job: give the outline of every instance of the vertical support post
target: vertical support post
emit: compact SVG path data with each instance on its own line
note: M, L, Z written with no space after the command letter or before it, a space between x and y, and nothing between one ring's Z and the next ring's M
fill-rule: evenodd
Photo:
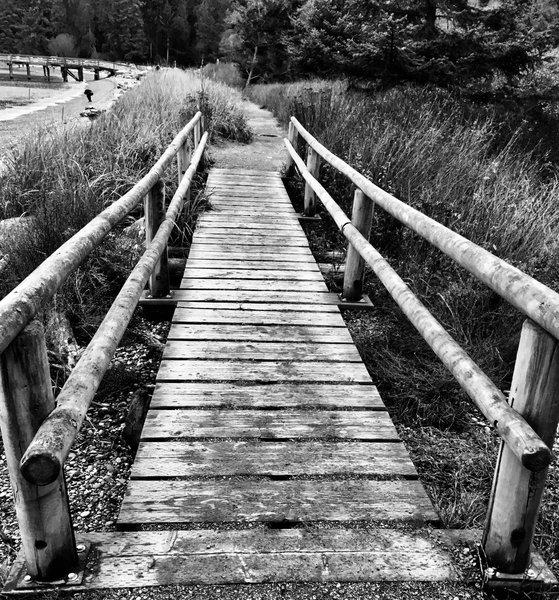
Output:
M96 80L96 81L100 79L100 70L99 68L95 68L94 71L94 80Z
M45 72L47 79L47 80L50 84L51 79L50 72L50 67L48 66L45 67Z
M61 75L64 82L68 82L68 71L66 67L62 66L61 67Z
M190 153L187 141L179 148L177 155L177 165L178 185L179 185L190 163ZM190 202L190 185L185 196L185 202Z
M354 302L359 301L362 297L364 266L364 262L360 255L350 242L348 246L344 277L342 295L345 300ZM374 203L368 198L364 194L361 189L357 188L354 194L354 199L352 211L352 223L364 237L368 239L370 233L374 211Z
M156 234L161 223L165 218L165 187L162 181L158 180L146 197L144 205L146 236L146 243L148 246ZM170 287L168 267L168 252L166 246L150 277L149 284L149 293L152 298L170 297Z
M194 128L193 134L194 140L194 147L195 151L197 149L201 139L201 120L199 120L195 123Z
M298 134L294 125L290 120L288 128L288 140L296 151L298 150L297 145L297 141ZM294 164L292 157L288 155L286 163L286 167L285 170L287 176L292 168Z
M194 149L196 150L200 143L203 132L203 117L201 117L196 123L194 127L193 138L194 136ZM198 164L197 171L203 170L204 166L204 157L203 154Z
M316 210L316 196L310 185L306 182L305 186L304 203L304 208L303 215L310 217L314 217ZM312 176L317 180L319 176L320 166L320 156L309 145L308 149L306 166Z
M19 468L21 458L41 424L55 406L51 385L46 345L42 325L37 321L32 321L10 345L0 357L0 425L12 488L14 493L16 511L28 573L34 579L41 581L51 581L61 579L78 569L78 561L64 478L62 472L55 482L41 487L32 484L23 478Z
M27 77L28 80L31 80L31 74L30 63L26 63L26 67Z
M9 79L12 80L14 79L13 70L13 64L11 61L9 64L8 62L9 74Z
M525 468L508 447L503 442L499 452L483 540L483 546L490 566L504 573L516 574L524 572L530 566L530 555L537 515L547 476L547 469L539 472L532 472ZM532 321L527 319L523 325L511 387L510 402L516 411L520 413L551 449L553 445L559 419L559 350L557 340Z
M77 71L78 69L78 81L82 82L84 79L84 74L83 68L82 66L78 66Z

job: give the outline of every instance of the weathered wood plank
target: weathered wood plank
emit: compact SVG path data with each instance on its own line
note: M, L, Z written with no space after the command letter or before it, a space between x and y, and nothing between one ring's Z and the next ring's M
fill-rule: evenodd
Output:
M275 324L259 324L255 325L219 323L204 323L200 324L173 324L167 339L218 340L257 341L325 342L344 343L352 341L350 334L345 327L316 326ZM280 317L276 321L281 321Z
M459 530L422 530L409 532L393 529L303 529L258 529L226 531L204 530L184 531L112 532L77 534L77 544L91 543L97 558L95 570L87 574L83 586L65 586L64 590L75 591L144 587L168 585L249 584L288 582L299 583L410 582L444 582L453 581L475 583L454 564L452 555L479 541L480 532ZM23 559L20 554L16 560L14 571L19 572L23 567ZM534 567L540 573L542 561L538 558ZM223 594L223 589L209 588Z
M336 439L366 441L400 441L395 429L386 411L351 411L251 410L186 410L150 410L147 416L141 440L163 440L175 438L253 438L278 439Z
M283 218L278 218L274 220L258 220L258 222L250 222L236 219L235 221L230 215L229 220L225 217L219 221L215 220L210 221L200 220L195 230L202 233L206 231L226 231L229 235L233 235L237 232L245 234L255 232L264 232L262 233L273 232L282 233L287 232L291 235L296 234L304 234L298 222L286 222Z
M328 292L328 289L324 281L294 280L283 279L272 280L223 278L219 279L203 278L183 278L180 284L180 290L214 290L218 292L229 290L245 290L279 292L283 291L318 292Z
M247 385L232 383L157 383L151 401L151 409L175 408L256 408L276 409L281 408L338 408L342 409L361 408L381 410L385 409L377 389L372 385L293 384L267 384Z
M214 212L208 212L198 219L198 224L207 227L211 225L232 227L236 228L243 227L251 229L254 228L267 228L271 225L282 228L293 228L300 229L300 225L298 217L294 214L286 214L282 215L257 213L260 211L254 210L253 213L255 217L248 219L236 214L235 210L233 214L225 214Z
M229 259L224 257L227 255L218 256L210 255L204 258L196 258L191 255L188 262L189 272L193 269L229 269L247 271L256 270L273 271L277 273L283 271L321 273L320 269L315 261L309 262L299 262L288 260L279 261L263 260Z
M313 256L308 248L300 247L283 247L279 246L266 248L258 246L239 246L233 247L212 242L205 243L201 240L194 240L190 250L189 257L221 258L220 257L235 259L281 261L285 260L292 262L314 262Z
M256 177L260 179L262 177L272 177L277 178L281 180L281 176L277 171L271 170L249 169L243 169L235 167L235 169L214 167L209 173L217 175L222 174L232 178L233 179L239 176L243 176L247 175Z
M219 279L230 278L235 280L242 279L248 279L276 281L281 280L304 281L319 281L323 283L324 279L319 269L315 265L315 270L311 271L299 270L281 270L258 268L260 269L228 268L211 268L196 268L194 261L190 261L184 273L183 279Z
M142 442L138 450L130 478L157 479L174 477L227 476L257 476L352 475L417 477L417 473L402 443L334 442L303 442L299 443L246 441L203 442L170 441L166 442Z
M273 246L288 247L286 246L308 248L308 243L306 239L294 236L266 236L266 238L257 236L235 234L235 236L229 236L218 233L214 234L204 234L203 241L198 239L199 243L228 245L229 247L254 246L261 247L269 251L273 251Z
M323 304L338 305L339 301L337 295L323 292L279 291L237 290L220 290L220 291L200 289L196 290L190 290L180 289L174 291L173 298L178 302L184 301L193 302L201 301L206 302L218 301L223 302L236 302L243 303L247 302L268 303L294 303Z
M276 185L254 186L256 185L240 183L234 185L212 184L209 190L210 194L219 193L227 194L231 193L256 194L263 194L270 193L285 197L289 197L285 187Z
M331 305L284 304L246 303L224 302L180 302L178 306L182 309L192 309L197 310L201 309L218 310L229 310L246 312L257 311L271 311L325 313L332 313L338 315L340 314L337 306ZM344 323L340 320L340 327Z
M263 521L269 522L296 521L377 521L410 520L417 522L435 522L439 521L420 483L416 481L372 481L368 480L320 481L297 480L276 482L272 481L167 481L163 487L160 482L132 480L124 499L118 522L122 525L130 525L144 522L161 523L208 522L240 522Z
M264 214L281 218L286 217L291 217L296 216L295 210L292 204L284 203L274 203L270 206L266 207L266 211L264 212L261 205L255 206L255 203L247 199L238 199L214 198L211 203L211 210L210 214L216 215L233 214L236 216L241 216L245 214L251 215L255 218L262 216Z
M206 188L209 194L215 191L222 191L227 192L233 190L249 190L247 191L255 190L278 191L285 193L286 191L285 187L279 182L270 181L266 182L243 180L239 180L232 183L230 182L213 180L210 186Z
M288 360L259 363L255 361L230 361L226 362L189 360L168 360L161 363L157 377L157 381L232 381L236 380L273 382L296 381L321 382L329 382L333 383L346 382L367 383L371 381L368 373L363 364L342 362L336 363L306 362L296 363Z
M255 360L267 360L280 361L287 358L291 360L302 361L347 362L361 362L361 357L353 344L322 344L315 342L306 343L296 342L249 342L208 340L204 341L196 341L188 340L168 340L163 355L163 359Z
M265 228L233 228L213 225L206 227L200 224L195 231L195 235L206 237L225 237L233 239L240 238L249 237L266 242L268 238L274 240L278 238L299 239L303 239L308 242L306 237L302 230L297 230L291 227L286 229L279 229L272 225Z
M228 202L243 204L252 207L260 207L267 204L281 206L294 210L290 198L285 194L269 192L256 193L248 191L246 192L239 191L231 193L223 191L218 192L213 192L209 199L211 207L216 203L230 203Z

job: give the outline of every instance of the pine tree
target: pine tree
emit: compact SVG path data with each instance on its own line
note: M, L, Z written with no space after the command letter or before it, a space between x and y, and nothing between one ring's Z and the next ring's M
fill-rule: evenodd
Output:
M519 20L519 4L526 4L529 0L502 0L498 5L478 6L466 0L387 0L378 2L366 0L307 0L295 16L293 36L289 39L289 47L297 67L302 70L326 73L348 73L361 76L436 82L443 85L491 84L501 76L509 85L518 75L531 66L534 60L534 52Z
M290 16L300 3L296 0L233 0L226 16L226 29L223 34L220 45L220 51L230 60L237 62L246 73L248 86L255 78L265 80L271 77L280 78L288 74L289 66L288 52L285 40L291 28Z
M7 53L19 53L23 51L22 46L21 24L24 17L24 9L20 2L9 0L0 0L0 52Z
M205 62L213 61L219 57L219 48L220 40L225 30L225 15L231 4L231 0L202 0L198 5L195 12L196 18L197 41L196 47Z

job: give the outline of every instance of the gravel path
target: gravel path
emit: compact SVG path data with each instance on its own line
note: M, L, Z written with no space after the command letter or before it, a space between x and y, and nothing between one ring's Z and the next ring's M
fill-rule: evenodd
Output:
M271 171L280 171L283 164L287 158L287 152L283 142L286 132L278 123L270 111L261 108L249 101L243 101L242 106L250 126L254 133L254 139L250 146L251 151L247 152L247 146L232 142L225 142L211 148L210 157L214 162L215 168L236 168Z

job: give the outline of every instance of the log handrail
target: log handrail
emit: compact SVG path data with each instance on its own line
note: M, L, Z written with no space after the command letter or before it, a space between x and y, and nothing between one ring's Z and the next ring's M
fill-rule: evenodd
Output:
M376 204L381 207L399 221L428 241L494 291L504 299L550 333L555 339L559 339L559 294L523 272L462 236L406 204L374 184L357 171L318 142L301 124L296 118L292 117L291 122L306 142L327 162L350 180L359 188Z
M111 229L138 206L148 192L160 178L203 115L199 111L174 139L150 171L129 191L103 211L61 246L18 285L0 301L0 352L1 354L20 332L54 295L74 269L78 267L94 248L98 246Z
M289 141L285 140L288 151L301 174L333 218L340 230L376 274L410 321L441 360L446 367L526 468L536 472L548 466L551 461L551 451L527 422L508 404L504 395L426 308L388 263L359 231L321 184L313 177Z
M129 322L150 275L165 249L176 220L181 211L187 191L203 155L208 136L206 131L200 142L166 212L165 220L160 224L156 234L140 260L132 271L100 326L67 380L57 397L57 406L44 421L21 460L21 472L27 480L37 485L46 485L56 480L67 457L89 407Z
M545 486L548 466L552 458L551 450L559 422L559 294L468 240L399 200L371 182L319 143L293 116L285 143L288 150L288 168L294 163L305 181L305 197L317 196L350 244L344 279L344 299L358 300L362 286L363 270L360 259L369 265L409 320L500 435L501 447L495 470L481 548L486 561L485 577L488 582L499 577L499 572L525 578L534 576L531 551L538 513ZM503 394L433 316L368 240L372 211L375 203L443 252L527 316L522 330L508 404ZM318 181L318 173L311 173L311 160L305 165L300 153L299 134L308 143L309 155L314 152L356 185L352 219L348 217ZM365 197L371 201L370 211L363 208Z

